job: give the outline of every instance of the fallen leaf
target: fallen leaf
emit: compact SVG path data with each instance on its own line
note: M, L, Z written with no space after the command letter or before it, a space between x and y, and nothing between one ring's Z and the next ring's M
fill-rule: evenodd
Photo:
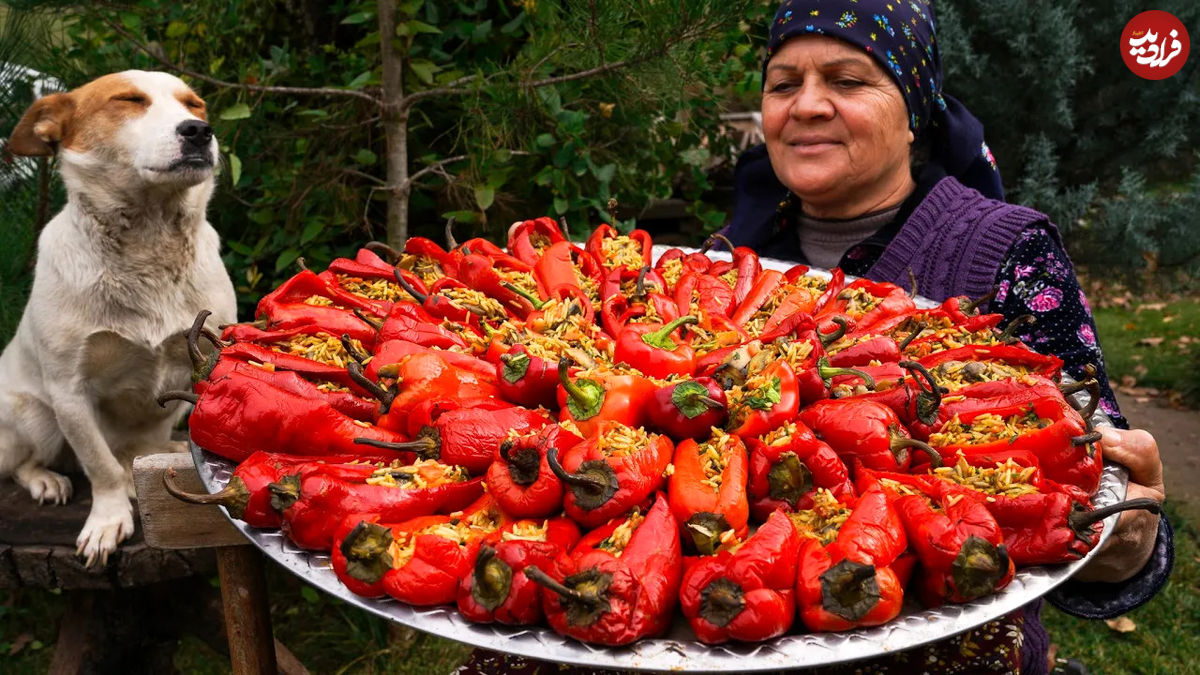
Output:
M1137 330L1137 324L1133 322L1128 322L1124 325L1124 329L1128 331Z
M1121 377L1120 386L1123 388L1131 388L1137 385L1137 378L1132 375L1125 374Z
M30 633L23 633L14 638L9 649L9 655L15 655L22 651L23 649L34 641L34 636Z
M1133 373L1136 377L1140 378L1145 376L1148 372L1148 367L1143 364L1138 363L1133 369Z
M1178 317L1175 315L1164 315L1162 319L1163 324L1164 323L1169 323L1175 320Z
M1155 347L1161 344L1166 338L1159 336L1141 338L1137 343L1138 346L1146 346Z
M1177 340L1178 343L1183 344L1188 344L1194 341L1192 337L1187 335L1181 335Z
M1135 631L1137 627L1134 621L1127 616L1121 616L1114 619L1105 620L1106 625L1111 629L1120 633L1127 633Z
M1131 360L1136 361L1141 361L1143 357L1143 355L1139 353L1136 353L1131 355Z
M1147 303L1138 306L1136 310L1139 313L1143 311L1161 311L1166 307L1166 303L1162 302L1158 302L1154 303Z

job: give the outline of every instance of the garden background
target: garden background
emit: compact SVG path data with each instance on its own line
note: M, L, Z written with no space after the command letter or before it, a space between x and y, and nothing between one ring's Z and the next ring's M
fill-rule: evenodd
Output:
M729 114L757 110L765 39L775 3L758 0L541 0L503 1L222 0L75 2L0 2L0 137L6 138L38 86L28 68L73 88L103 73L135 68L179 71L207 101L224 160L209 218L221 234L244 317L262 294L293 273L299 256L315 269L372 239L401 243L408 234L441 239L446 218L455 217L458 239L484 235L498 241L511 221L547 214L565 217L577 234L601 222L649 229L658 240L695 244L724 223L732 205L732 167L744 135L733 128ZM1150 8L1171 11L1200 38L1200 6L1188 0L1164 0L1151 7L1131 1L941 0L936 4L947 91L966 103L983 122L1010 200L1047 212L1059 226L1092 299L1109 368L1125 396L1187 409L1200 395L1200 307L1195 280L1200 269L1200 58L1194 55L1180 73L1164 81L1144 81L1127 70L1118 55L1120 31L1135 14ZM455 644L394 630L279 573L272 576L276 632L315 672L441 672L465 653ZM1166 592L1131 616L1137 629L1128 632L1047 612L1056 643L1100 672L1185 672L1200 654L1200 571L1192 511L1175 510L1179 566ZM27 296L39 224L58 210L64 196L49 164L3 156L0 174L0 344L12 336ZM44 671L61 605L52 594L20 593L0 602L0 670ZM227 661L196 640L181 650L176 664L186 671L221 672Z

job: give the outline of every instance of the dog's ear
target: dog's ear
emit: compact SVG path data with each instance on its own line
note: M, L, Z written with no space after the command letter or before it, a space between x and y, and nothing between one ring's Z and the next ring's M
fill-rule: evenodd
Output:
M44 97L36 101L26 112L15 128L7 145L7 149L15 155L28 156L46 156L54 154L66 133L67 126L74 110L74 101L68 93L56 93Z

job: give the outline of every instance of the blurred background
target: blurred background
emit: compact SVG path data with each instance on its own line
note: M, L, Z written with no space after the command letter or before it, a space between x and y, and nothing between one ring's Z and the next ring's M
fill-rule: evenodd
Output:
M756 119L766 32L776 4L760 0L517 0L401 0L389 18L378 3L365 0L220 0L73 2L0 1L0 138L5 138L36 96L76 86L105 73L133 68L179 72L206 101L224 159L209 217L222 236L244 316L261 295L291 274L300 255L315 269L373 239L398 244L412 234L441 240L445 219L455 217L458 239L484 235L500 242L510 222L545 215L566 218L577 237L602 221L650 230L659 243L696 244L724 224L732 207L732 172L739 152L760 140ZM982 119L1010 200L1047 212L1058 225L1094 306L1110 372L1127 406L1143 406L1130 420L1179 441L1175 456L1164 452L1180 538L1179 567L1167 591L1131 617L1132 631L1051 615L1054 638L1071 657L1084 655L1098 672L1185 672L1200 654L1200 573L1187 489L1200 481L1196 450L1200 388L1200 155L1200 55L1167 81L1143 81L1125 67L1118 52L1121 28L1147 5L1121 0L939 0L936 5L947 90ZM311 590L283 573L272 573L276 633L316 672L445 672L466 652L458 645L397 630ZM12 335L28 294L38 230L65 199L50 162L3 155L0 162L0 345ZM43 672L60 607L52 595L17 592L0 605L0 670ZM176 657L182 671L222 672L228 661L195 640ZM1189 0L1164 0L1152 8L1172 12L1200 38L1200 6Z

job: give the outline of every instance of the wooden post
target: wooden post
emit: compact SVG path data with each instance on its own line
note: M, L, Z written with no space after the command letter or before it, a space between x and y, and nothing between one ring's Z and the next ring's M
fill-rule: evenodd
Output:
M231 664L235 675L273 675L277 672L274 642L270 622L261 556L251 545L218 547L217 558L227 636L230 649Z

